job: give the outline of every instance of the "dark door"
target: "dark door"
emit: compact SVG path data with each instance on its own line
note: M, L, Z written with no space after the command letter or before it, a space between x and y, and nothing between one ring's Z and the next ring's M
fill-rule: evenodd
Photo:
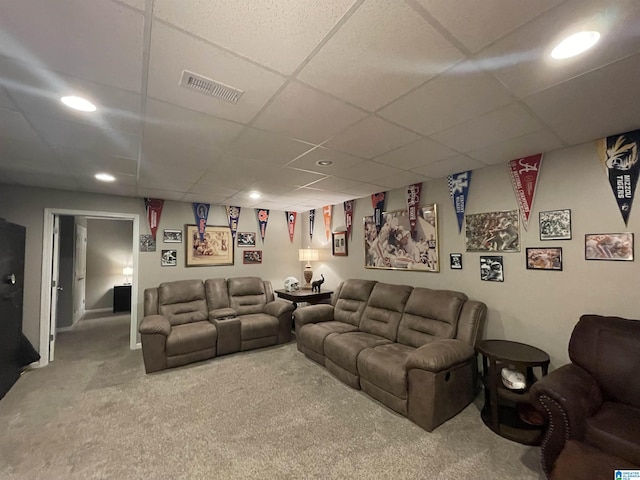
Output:
M22 329L23 295L24 275L25 227L9 223L0 219L0 397L1 399L18 379L20 368L17 355Z

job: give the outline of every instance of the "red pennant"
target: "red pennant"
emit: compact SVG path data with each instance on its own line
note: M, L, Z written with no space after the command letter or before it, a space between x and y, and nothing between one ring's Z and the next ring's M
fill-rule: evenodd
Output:
M293 242L295 227L297 215L297 212L285 212L287 218L290 241Z
M509 163L512 183L521 212L522 219L525 230L528 228L528 222L535 195L535 191L543 154L538 154L510 161Z
M144 198L149 226L150 228L152 237L155 242L156 239L156 235L163 207L164 200L160 199Z

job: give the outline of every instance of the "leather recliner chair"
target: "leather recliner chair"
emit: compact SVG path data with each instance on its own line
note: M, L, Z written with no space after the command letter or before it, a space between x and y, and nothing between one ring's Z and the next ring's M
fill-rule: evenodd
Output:
M542 378L532 386L530 393L533 404L548 420L548 428L541 447L541 459L543 469L549 479L612 479L615 470L640 469L640 383L637 377L640 367L640 321L620 318L595 315L583 315L573 330L568 349L571 363L561 367Z

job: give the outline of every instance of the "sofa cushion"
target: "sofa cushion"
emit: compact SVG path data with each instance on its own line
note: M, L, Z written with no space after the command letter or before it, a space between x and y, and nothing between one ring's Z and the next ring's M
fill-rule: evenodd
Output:
M464 293L442 290L434 290L426 288L414 288L406 304L398 329L398 342L417 348L436 339L446 339L455 337L460 312L467 297Z
M327 337L324 343L325 357L343 369L355 375L358 375L357 364L357 358L360 353L364 349L386 344L391 342L386 338L368 333L355 331L337 335L332 335Z
M377 283L373 289L366 307L363 313L359 328L362 331L386 338L395 343L397 336L397 329L406 303L414 287L403 285L397 285L382 283Z
M334 321L329 321L325 322L304 324L296 334L298 343L315 352L324 356L324 344L325 340L330 334L337 333L345 333L353 331L357 331L357 327L353 325L346 323Z
M259 313L253 314L243 315L239 317L241 328L241 337L242 341L268 337L278 336L279 322L276 317L270 315Z
M229 296L227 286L227 282L225 278L217 278L213 279L207 279L204 283L208 307L208 311L212 311L222 309L229 308Z
M229 306L236 311L238 315L253 314L262 312L267 301L267 294L263 280L258 277L238 277L228 279L227 282L229 297Z
M201 280L180 280L182 281L167 282L161 283L158 289L159 314L164 316L168 319L172 326L207 320L208 312L204 285Z
M190 353L212 348L215 348L217 340L217 331L214 325L205 320L203 321L177 325L173 327L170 334L167 338L166 347L167 355L172 356Z
M405 366L407 357L416 349L399 343L391 343L362 351L357 359L357 370L361 377L376 386L402 399L407 399L407 374Z
M597 448L623 458L632 463L640 466L640 409L627 405L610 402L605 402L594 416L586 419L584 438L586 442Z
M334 315L334 320L357 326L360 324L361 317L369 299L370 294L376 283L375 281L371 281L355 279L350 279L345 281L340 289L338 298L335 302Z

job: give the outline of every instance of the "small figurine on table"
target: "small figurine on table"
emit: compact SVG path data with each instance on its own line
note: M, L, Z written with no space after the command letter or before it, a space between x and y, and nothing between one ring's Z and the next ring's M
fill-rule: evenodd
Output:
M324 282L325 280L323 275L321 273L321 279L319 280L314 281L311 283L312 287L312 292L315 292L320 293L321 286Z

